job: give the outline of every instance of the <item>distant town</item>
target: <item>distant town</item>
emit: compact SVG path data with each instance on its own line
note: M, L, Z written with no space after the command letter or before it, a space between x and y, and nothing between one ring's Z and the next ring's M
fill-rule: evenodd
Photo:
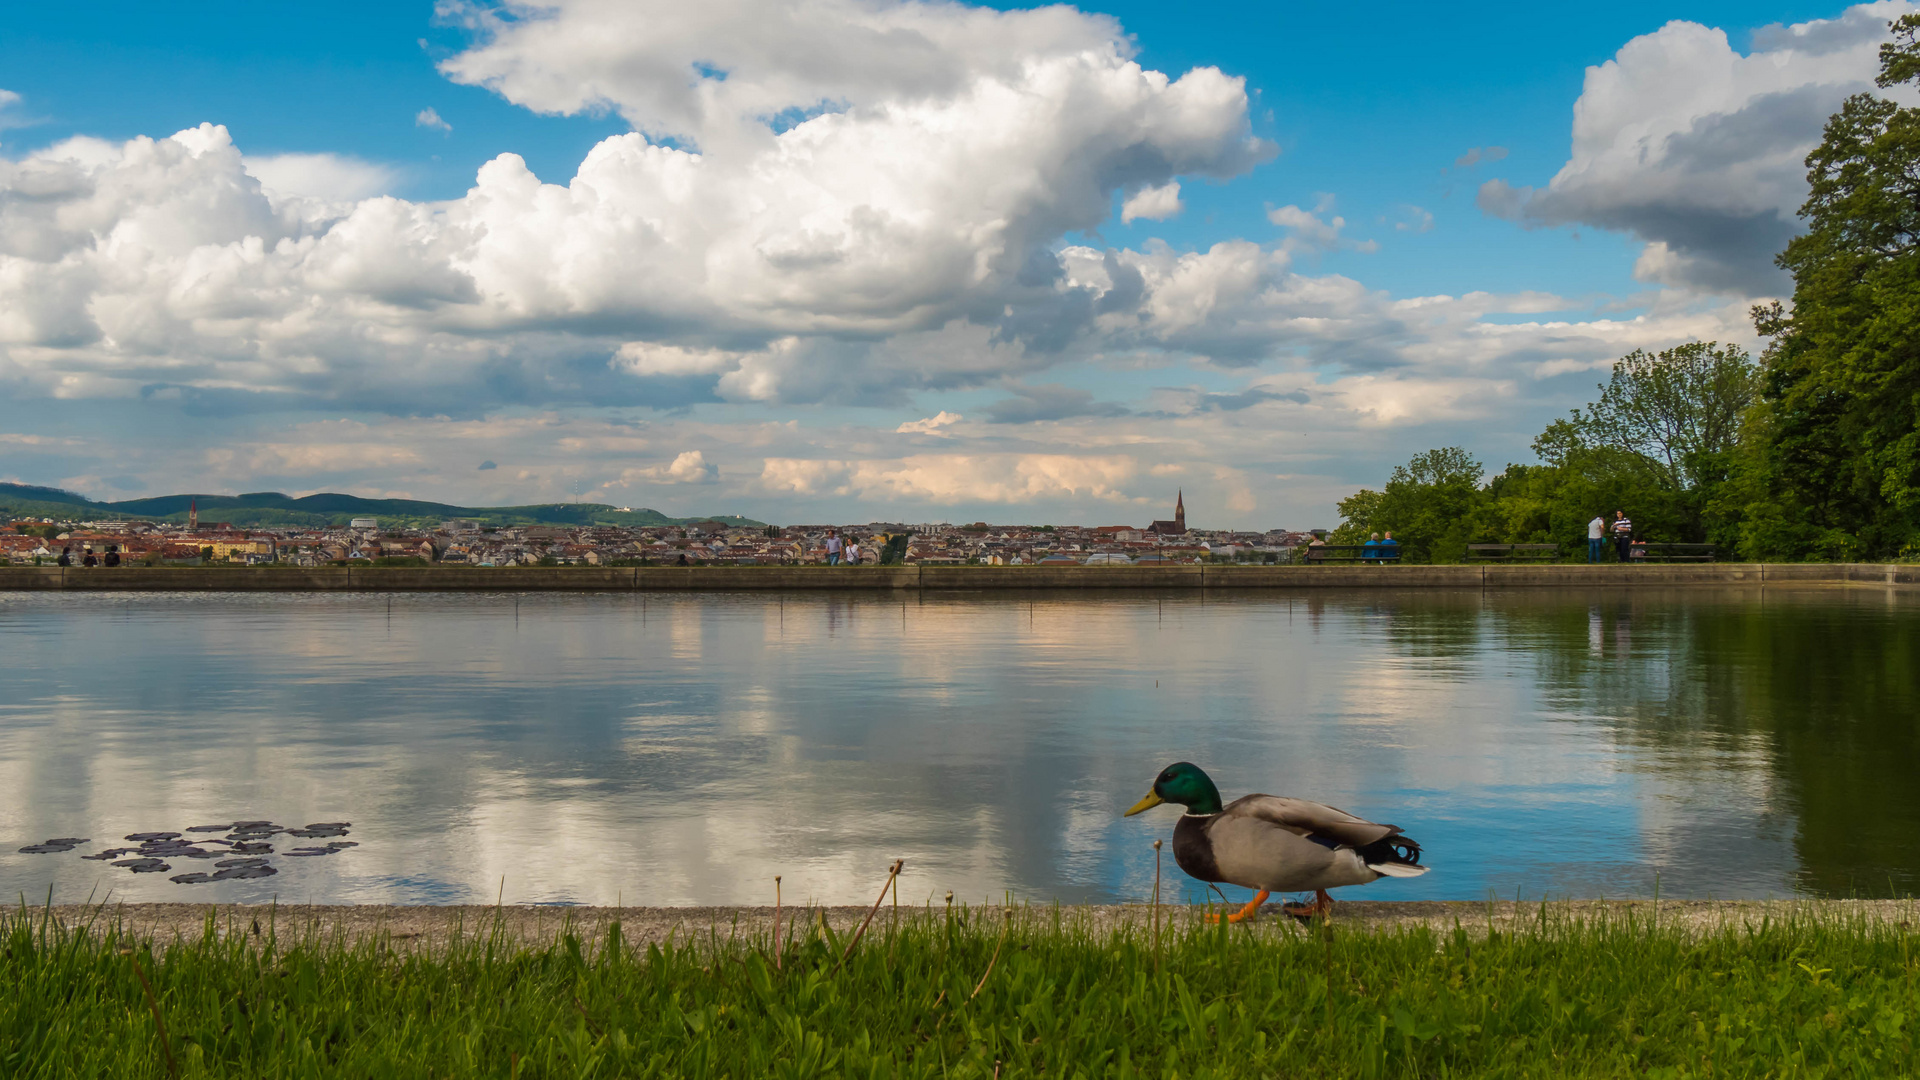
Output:
M195 504L184 523L142 520L59 520L51 516L15 518L0 536L0 558L13 565L99 565L280 565L314 567L360 562L382 565L441 564L493 567L533 565L667 565L926 564L975 565L1192 563L1205 561L1288 562L1296 549L1312 541L1313 532L1200 530L1188 527L1182 492L1170 518L1139 525L1018 525L930 523L823 524L751 526L715 521L654 525L484 524L476 519L449 519L434 525L383 525L378 517L354 517L336 525L249 527L202 520Z

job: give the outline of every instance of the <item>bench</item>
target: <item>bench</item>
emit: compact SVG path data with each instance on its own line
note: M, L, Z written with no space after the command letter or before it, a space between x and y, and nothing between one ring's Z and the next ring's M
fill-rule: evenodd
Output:
M1554 544L1472 544L1467 546L1468 558L1472 560L1517 561L1554 561L1560 548Z
M1370 549L1363 545L1309 545L1306 549L1308 563L1341 562L1397 562L1401 556L1398 545L1384 548L1377 546Z
M1709 543L1646 543L1646 553L1644 561L1653 562L1699 561L1714 562L1717 557L1717 546Z

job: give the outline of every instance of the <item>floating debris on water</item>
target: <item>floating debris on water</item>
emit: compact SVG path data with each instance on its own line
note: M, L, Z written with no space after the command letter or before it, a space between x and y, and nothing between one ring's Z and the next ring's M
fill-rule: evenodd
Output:
M350 823L337 822L311 823L301 829L288 830L290 835L313 838L332 836L345 835Z
M186 839L181 832L161 831L129 833L125 838L139 847L112 847L80 857L87 860L106 862L134 873L162 873L174 869L166 860L180 858L215 861L216 873L192 872L171 875L170 880L180 884L202 884L217 881L265 878L278 872L267 858L275 853L270 840L282 834L311 839L346 836L350 822L318 822L297 829L263 820L189 826L187 834L228 833L227 837L199 836ZM18 849L24 853L47 854L73 851L77 846L93 842L88 838L56 837ZM330 840L323 846L298 847L282 853L289 857L312 857L332 855L359 844L348 840Z
M211 876L210 880L227 880L260 878L276 874L277 870L269 865L255 865L234 867L220 870Z

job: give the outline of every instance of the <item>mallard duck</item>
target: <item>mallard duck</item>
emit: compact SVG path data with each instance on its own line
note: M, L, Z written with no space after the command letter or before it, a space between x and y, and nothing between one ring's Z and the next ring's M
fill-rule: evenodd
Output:
M1396 826L1368 821L1329 806L1299 799L1249 793L1223 807L1217 787L1204 771L1190 762L1176 762L1159 773L1150 792L1122 816L1132 816L1167 802L1187 807L1173 833L1175 862L1190 876L1209 883L1225 882L1257 890L1251 902L1227 918L1234 923L1253 915L1274 891L1315 891L1314 904L1284 904L1283 910L1298 917L1324 914L1332 908L1328 888L1369 883L1383 877L1417 877L1430 869L1420 864L1421 847Z

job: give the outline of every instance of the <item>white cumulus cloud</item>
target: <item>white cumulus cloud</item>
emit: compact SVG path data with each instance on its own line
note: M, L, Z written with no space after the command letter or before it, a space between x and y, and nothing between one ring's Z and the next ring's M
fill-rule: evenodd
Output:
M899 434L945 434L940 430L965 419L962 415L942 410L935 416L918 420L903 422L894 431Z
M1113 21L1064 8L1008 13L939 2L643 5L567 3L456 10L479 29L479 43L443 66L531 108L560 112L614 106L642 130L600 142L566 183L543 182L513 153L485 163L465 197L432 204L390 198L391 170L337 155L293 154L243 159L223 127L208 123L164 139L74 140L0 166L0 217L9 227L0 262L0 378L42 394L270 394L398 410L522 401L897 400L907 389L965 385L1050 364L1094 316L1089 295L1067 288L1053 245L1110 217L1115 192L1170 189L1178 175L1234 176L1270 152L1250 134L1243 82L1206 67L1175 77L1140 67Z
M1848 95L1873 88L1879 44L1887 38L1887 22L1915 8L1904 0L1884 0L1852 7L1839 17L1756 31L1751 53L1738 53L1723 30L1680 20L1627 42L1612 59L1587 71L1583 92L1574 107L1572 156L1544 188L1517 187L1500 178L1481 186L1478 202L1485 212L1535 225L1584 224L1628 233L1647 243L1635 272L1642 280L1725 294L1753 296L1781 292L1787 281L1771 260L1797 231L1796 212L1807 194L1804 157L1820 141L1823 124Z
M718 479L719 471L717 465L707 462L701 450L680 452L670 464L623 471L622 480L645 480L657 483L700 484L711 483Z
M1268 221L1290 231L1282 243L1283 250L1293 251L1326 252L1345 247L1365 252L1377 250L1378 244L1373 241L1352 242L1341 235L1347 223L1342 216L1320 217L1329 207L1324 206L1316 211L1308 211L1296 205L1285 205L1268 211Z
M1136 220L1162 221L1175 216L1182 208L1179 182L1173 181L1163 185L1144 188L1126 199L1122 206L1122 221L1129 224Z
M355 202L388 192L398 179L398 171L388 166L348 156L328 153L287 153L267 156L245 156L243 162L246 172L257 179L268 197L305 197L337 202Z
M441 131L450 134L452 130L451 124L442 118L435 108L429 107L418 111L415 115L415 126Z

